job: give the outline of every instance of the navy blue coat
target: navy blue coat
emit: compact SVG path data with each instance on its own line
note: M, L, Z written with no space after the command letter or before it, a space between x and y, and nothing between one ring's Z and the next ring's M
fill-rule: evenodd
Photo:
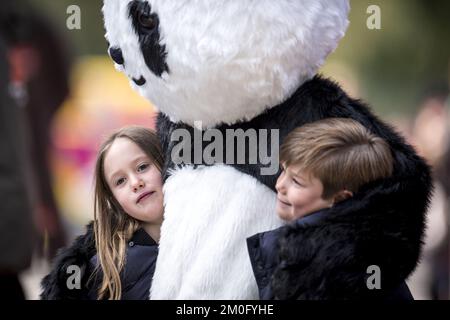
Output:
M279 299L303 299L310 300L371 299L394 300L414 300L403 278L396 276L395 270L381 270L381 290L369 290L366 285L367 273L367 267L378 262L383 266L383 261L378 259L377 254L364 256L358 254L350 255L350 259L340 260L342 256L348 256L347 251L357 254L360 247L365 247L365 240L377 235L379 228L374 226L373 231L364 230L357 222L351 223L342 216L332 222L328 218L336 213L334 209L326 209L297 220L289 225L270 231L257 234L247 239L248 249L252 266L259 291L260 299L264 300ZM285 248L280 248L280 241L282 246L286 246L286 239L288 235L292 238L297 236L301 237L301 241L289 243L297 247L291 249L296 255L286 256ZM355 230L357 234L364 233L364 238L353 237L354 242L348 241L347 234L354 235ZM289 274L289 282L283 282L279 274ZM307 233L307 238L301 236L307 230L312 232ZM383 272L389 273L384 276Z
M92 300L97 299L97 291L101 281L101 273L97 274L91 279L97 260L93 228L91 222L87 227L87 232L76 239L71 246L60 251L53 262L53 267L50 273L43 279L41 284L43 289L41 295L41 299L50 300ZM125 267L121 274L122 288L122 300L145 300L149 299L149 292L154 272L158 251L158 247L155 241L142 229L138 229L128 243ZM81 272L81 284L79 289L67 287L67 281L71 274L67 272L68 268L72 265L80 266Z

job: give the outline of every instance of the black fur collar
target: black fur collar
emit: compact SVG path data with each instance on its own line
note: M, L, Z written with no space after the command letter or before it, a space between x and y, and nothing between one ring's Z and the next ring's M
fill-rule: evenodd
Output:
M90 259L96 254L95 239L93 228L93 221L87 225L85 234L77 237L73 243L69 246L60 250L57 255L52 264L52 269L50 273L44 277L41 283L42 290L41 299L46 300L69 300L73 299L80 300L85 300L89 299L88 293L89 291L91 273L90 264ZM157 246L157 244L147 233L143 228L138 228L130 240L134 245L149 246ZM74 273L68 269L71 265L80 267L80 288L69 289L67 282Z
M70 247L61 249L52 263L52 271L41 281L41 286L43 290L40 297L44 300L51 300L74 299L79 300L88 299L88 289L86 284L90 275L87 271L91 257L95 255L96 251L95 246L95 238L93 230L93 221L87 227L86 233L77 238ZM74 273L68 269L71 265L80 267L80 289L74 288L70 289L67 282Z

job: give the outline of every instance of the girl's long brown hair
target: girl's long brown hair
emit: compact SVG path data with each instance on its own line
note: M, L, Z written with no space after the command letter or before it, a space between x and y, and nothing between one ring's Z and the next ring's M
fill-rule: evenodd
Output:
M143 127L134 126L130 126L121 129L112 134L101 146L98 153L95 169L94 225L95 238L98 260L103 273L102 282L98 290L98 299L120 300L122 288L120 278L120 274L125 263L126 243L132 236L139 226L139 221L133 218L126 213L114 197L107 183L104 173L104 161L105 155L114 141L118 138L127 138L138 145L149 157L161 173L163 165L163 157L159 141L155 133L150 130Z

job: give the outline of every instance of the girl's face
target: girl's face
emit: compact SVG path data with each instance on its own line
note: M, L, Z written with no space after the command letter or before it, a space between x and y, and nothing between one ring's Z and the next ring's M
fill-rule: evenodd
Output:
M119 203L127 214L141 222L155 224L161 224L163 215L163 203L162 180L161 173L144 151L136 144L129 139L123 138L118 138L114 141L105 155L104 162L104 172L105 178L115 198Z

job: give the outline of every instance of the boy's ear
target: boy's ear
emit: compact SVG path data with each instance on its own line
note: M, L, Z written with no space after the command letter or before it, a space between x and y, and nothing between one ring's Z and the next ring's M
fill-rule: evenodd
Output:
M350 198L353 197L353 192L352 192L348 190L342 190L338 192L337 192L334 197L333 200L333 204L335 204Z

